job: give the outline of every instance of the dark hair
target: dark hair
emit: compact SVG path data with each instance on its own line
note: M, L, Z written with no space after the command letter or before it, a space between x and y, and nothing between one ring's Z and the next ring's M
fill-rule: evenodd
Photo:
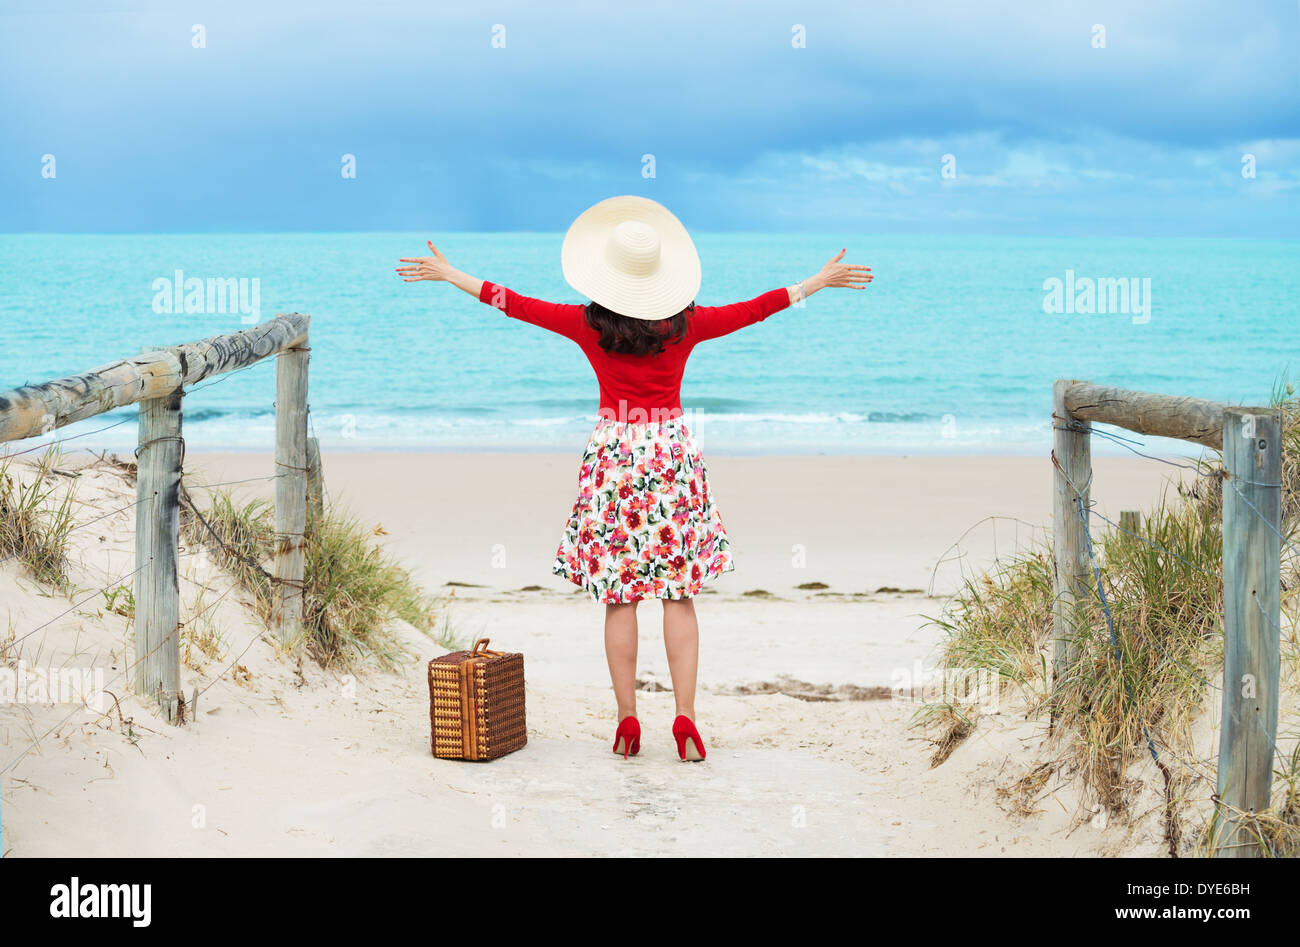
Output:
M593 301L586 306L586 320L589 326L600 333L599 345L606 352L642 356L663 353L666 344L678 343L685 335L689 316L693 314L694 303L675 315L663 319L653 320L635 319L612 311Z

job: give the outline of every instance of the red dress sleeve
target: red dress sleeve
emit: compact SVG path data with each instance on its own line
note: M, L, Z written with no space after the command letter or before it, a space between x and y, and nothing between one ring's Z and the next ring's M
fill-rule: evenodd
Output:
M688 337L697 342L719 337L756 323L789 306L789 294L785 287L767 292L750 300L719 307L696 307L690 321Z
M484 281L479 296L480 301L501 310L509 317L544 328L579 342L585 334L591 331L585 319L585 306L577 304L559 304L521 295L499 284Z

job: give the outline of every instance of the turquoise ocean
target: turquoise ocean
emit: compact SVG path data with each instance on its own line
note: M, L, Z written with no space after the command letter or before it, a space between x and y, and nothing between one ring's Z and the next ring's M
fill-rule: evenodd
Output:
M876 280L866 291L826 290L756 326L697 347L687 368L682 403L705 451L732 453L1033 453L1049 446L1052 380L1071 377L1160 392L1263 404L1300 363L1300 242L1201 239L989 238L696 234L704 275L699 304L714 305L745 299L810 275L845 243L849 261L872 265ZM314 433L333 450L580 450L598 407L596 381L581 352L569 341L505 317L444 283L403 283L394 272L399 257L422 255L429 236L458 268L526 294L556 301L581 302L559 272L560 234L386 234L0 235L0 390L74 374L153 347L245 329L245 320L293 310L312 314L311 408ZM269 362L191 391L184 408L188 450L269 449L273 442L274 369ZM1078 290L1090 279L1135 280L1143 298L1124 312L1044 310L1053 278ZM177 270L184 279L246 280L248 312L169 312ZM68 448L126 448L134 444L133 406L59 430ZM1145 449L1187 452L1180 444L1139 438Z

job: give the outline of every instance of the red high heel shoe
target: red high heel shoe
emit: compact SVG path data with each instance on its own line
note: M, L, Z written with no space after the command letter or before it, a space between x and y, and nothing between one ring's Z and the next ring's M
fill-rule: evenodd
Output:
M630 755L636 756L639 752L640 734L639 722L635 716L627 716L618 725L613 750L615 754L622 753L625 759Z
M698 731L692 721L684 715L679 715L674 722L672 730L677 746L679 756L682 761L701 761L705 759L706 752Z

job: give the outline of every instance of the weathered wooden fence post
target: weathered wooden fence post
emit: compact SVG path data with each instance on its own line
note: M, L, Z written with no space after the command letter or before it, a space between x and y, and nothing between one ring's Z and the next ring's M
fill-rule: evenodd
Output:
M1054 385L1054 440L1053 535L1055 570L1053 615L1054 681L1059 682L1069 671L1077 659L1078 651L1075 635L1077 603L1086 596L1086 589L1090 582L1090 571L1084 527L1076 497L1081 497L1086 510L1089 502L1091 473L1090 423L1074 420L1066 406L1065 392L1075 382L1059 379Z
M180 692L179 665L179 595L177 567L180 489L183 451L182 432L182 389L177 389L162 397L141 401L139 411L139 444L137 451L136 559L138 570L134 580L135 616L136 691L157 699L169 721L177 721L177 699Z
M308 468L307 433L307 408L309 348L305 343L286 350L277 355L276 440L276 459L275 520L278 546L275 567L278 589L274 618L274 625L282 642L293 646L299 639L302 627Z
M1267 408L1231 407L1223 411L1223 456L1227 474L1223 487L1224 675L1222 719L1218 767L1215 854L1219 857L1254 857L1264 854L1253 817L1270 806L1279 701L1280 642L1281 412Z
M319 441L317 437L309 437L307 441L308 470L307 489L307 533L316 536L324 517L324 505L323 472Z
M305 504L306 349L310 316L288 312L249 329L170 347L151 347L141 353L75 375L0 392L0 443L26 439L127 405L139 404L139 445L137 451L136 567L132 577L135 601L136 659L126 667L138 692L159 700L169 720L180 721L179 656L179 597L177 570L180 484L183 458L181 406L184 389L208 378L241 369L279 352L295 353L281 365L277 457L287 476L277 482L278 529L296 536L295 552L280 556L276 567L289 581L280 588L300 615L303 562L301 542Z
M1133 534L1140 534L1141 519L1141 515L1140 511L1125 510L1127 511L1121 511L1119 523L1121 530Z

